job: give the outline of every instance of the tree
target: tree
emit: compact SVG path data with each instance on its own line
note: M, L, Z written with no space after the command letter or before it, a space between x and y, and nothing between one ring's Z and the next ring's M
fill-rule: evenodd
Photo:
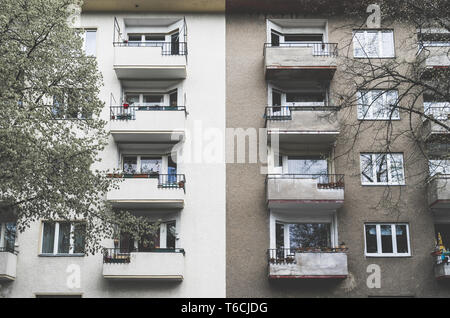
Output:
M361 1L357 7L350 1L350 5L341 9L344 16L352 16L351 22L341 25L342 29L353 30L351 34L346 33L346 37L352 39L339 42L338 70L336 74L343 85L333 87L335 103L340 106L341 130L337 158L345 158L358 167L361 161L362 177L368 180L372 177L365 174L365 168L371 169L375 164L377 173L373 177L382 180L392 176L403 178L401 166L393 154L399 151L398 145L402 143L407 151L403 160L403 166L413 167L406 176L408 185L425 188L430 176L436 173L449 173L450 164L449 139L450 127L448 119L450 112L450 44L450 25L449 21L450 3L444 0L382 0L377 2L380 6L382 29L395 28L396 34L402 34L395 39L395 56L391 58L376 58L378 48L369 42L385 35L373 33L367 38L357 31L375 27L366 25L367 19L372 12L365 12L372 1ZM380 201L382 206L396 212L400 211L403 203L402 190L396 187L387 186ZM353 150L361 147L361 143L370 143L367 149L371 149L375 152L388 154L372 158L362 158ZM426 133L427 124L442 132L430 138ZM430 60L438 61L438 67L430 67ZM359 120L354 120L356 113ZM391 169L388 173L388 162ZM381 107L387 103L389 107ZM361 57L355 59L355 54Z
M0 4L0 198L1 205L0 217L17 219L17 231L23 231L35 221L42 219L51 220L83 220L86 250L93 253L98 250L103 239L114 235L115 231L125 230L137 235L146 230L154 230L155 225L124 212L114 213L104 200L109 189L118 185L111 178L107 178L107 172L96 169L100 154L107 142L107 133L104 128L106 122L99 118L105 104L97 97L103 81L95 58L86 55L83 50L83 31L70 27L69 22L81 3L77 0L3 0Z

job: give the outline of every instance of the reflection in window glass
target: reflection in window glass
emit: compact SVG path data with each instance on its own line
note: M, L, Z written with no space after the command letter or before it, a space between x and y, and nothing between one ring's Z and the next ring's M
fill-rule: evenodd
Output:
M361 178L363 183L372 182L374 182L373 172L373 168L372 155L370 154L361 154L360 158L361 162Z
M161 167L161 160L160 158L156 158L142 157L141 160L141 173L160 173Z
M55 229L55 225L56 224L47 222L45 223L44 224L43 234L42 253L53 253L54 251L54 241Z
M387 164L386 155L384 154L377 154L375 159L376 167L376 172L377 182L387 182L388 180Z
M123 162L123 169L124 173L130 174L134 174L137 173L137 157L133 156L135 157L124 157Z
M317 223L315 224L289 224L289 232L290 248L311 247L331 247L330 224L326 223L322 224Z
M16 223L12 222L9 222L5 224L4 242L4 246L7 251L13 251L15 246L16 227ZM1 223L0 225L0 231L1 229Z
M288 172L295 174L328 174L328 163L326 159L316 158L298 157L294 157L288 156Z
M376 225L366 225L366 252L369 253L377 253L377 240Z
M59 225L58 249L58 253L62 254L65 253L69 253L70 247L70 229L71 227L69 222L60 222Z
M397 249L397 253L408 253L408 251L406 225L396 225L396 237Z
M381 232L381 237L382 253L391 253L393 252L392 239L392 230L391 225L382 225L380 226Z
M74 238L74 253L84 253L85 251L85 238L86 224L80 223L75 223L74 226L73 234Z
M87 30L85 34L85 51L86 55L91 56L95 56L96 54L96 30Z

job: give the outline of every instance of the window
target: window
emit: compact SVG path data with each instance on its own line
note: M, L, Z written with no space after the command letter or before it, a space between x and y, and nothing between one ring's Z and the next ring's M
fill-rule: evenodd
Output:
M121 252L129 252L133 251L142 252L150 252L160 248L175 249L176 247L176 221L170 221L161 223L155 233L142 237L136 242L129 233L122 232L120 236L120 247Z
M88 56L96 56L96 30L94 29L88 29L90 30L85 30L84 39L84 46L85 54Z
M86 227L84 223L80 222L44 222L43 225L41 254L84 254L85 236Z
M303 42L308 43L319 42L320 44L323 40L323 34L285 34L284 37L285 42L295 42L299 43Z
M277 248L288 248L292 249L314 247L331 247L331 223L286 223L276 222L276 240Z
M138 110L157 110L164 106L178 106L178 91L179 90L175 89L165 93L142 93L126 92L124 96L125 102L131 106L140 106Z
M90 97L84 95L81 91L75 89L67 90L58 94L53 96L52 113L55 118L62 119L82 119L91 118L92 115L86 108L80 107L78 101L82 101L87 104L91 103L90 102Z
M288 173L293 174L325 174L325 176L328 172L328 161L320 157L308 156L294 157L296 156L288 156Z
M363 185L404 185L405 181L403 163L403 154L387 153L366 153L360 155L361 177L361 181Z
M353 42L354 50L354 57L359 58L394 58L394 41L393 30L359 30L354 32Z
M0 251L3 250L7 251L12 252L15 250L16 226L16 222L6 222L4 223L0 223Z
M162 161L162 157L156 157L142 156L123 156L123 172L127 174L135 174L139 173L146 174L159 174L161 171Z
M424 94L424 110L425 114L429 116L433 116L434 119L441 120L446 120L449 118L450 112L450 102L443 101L439 101L438 98L436 98L430 95L426 94Z
M409 235L409 228L407 224L365 224L365 254L368 256L410 256Z
M430 176L433 176L437 174L444 174L450 175L450 160L448 159L430 159L429 162L429 166Z
M366 91L358 91L357 95L358 103L358 119L363 120L379 120L400 119L398 108L395 107L398 101L398 91L394 90L382 91L384 90L368 90Z

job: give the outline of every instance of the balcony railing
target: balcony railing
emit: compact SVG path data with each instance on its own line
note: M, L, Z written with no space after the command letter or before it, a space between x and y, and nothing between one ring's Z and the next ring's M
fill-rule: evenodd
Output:
M322 111L327 112L334 111L338 111L340 108L336 106L290 106L285 105L281 106L270 106L265 108L265 114L264 116L266 120L292 120L292 111L318 111L318 112Z
M186 106L151 106L142 105L138 106L110 106L110 120L136 120L136 112L139 111L183 111L186 113Z
M12 247L0 247L0 252L7 252L17 255L18 253L19 252Z
M341 247L337 248L323 247L309 247L305 248L285 248L269 249L267 253L268 257L269 264L296 264L295 254L298 253L342 253L347 252L348 248Z
M113 42L114 47L160 47L163 56L178 55L187 55L187 42L170 42L148 41L143 42L133 41L125 41L119 42Z
M181 253L185 256L185 252L183 248L160 248L148 249L144 251L140 251L137 249L131 250L123 248L103 248L103 263L108 264L115 264L130 263L131 257L130 259L131 253L140 253L138 252L147 253Z
M293 43L281 43L277 45L273 45L272 43L264 43L264 55L265 53L265 49L269 47L275 48L279 47L281 48L288 47L297 48L308 47L312 48L312 56L322 56L337 57L338 55L337 43L303 43L295 42Z
M296 179L294 180L303 179L312 179L317 180L317 189L344 189L344 174L267 174L267 180L272 179Z
M185 186L186 182L184 174L171 174L149 173L129 173L126 172L122 173L108 174L107 176L111 178L145 178L158 179L158 188L162 188L183 189L185 192Z

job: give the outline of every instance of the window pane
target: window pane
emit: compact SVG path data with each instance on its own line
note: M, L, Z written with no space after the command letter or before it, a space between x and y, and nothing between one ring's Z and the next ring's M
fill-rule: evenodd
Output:
M81 223L77 223L75 224L74 225L74 234L73 232L74 238L74 253L84 253L85 251L85 237L86 225Z
M371 110L372 113L371 118L376 119L381 119L386 118L386 111L385 113L386 108L384 92L380 90L372 90L371 92L372 98L372 102L370 106Z
M60 222L59 225L58 249L59 254L69 253L70 247L70 230L71 226L69 222Z
M134 174L137 173L137 157L133 156L135 157L124 157L123 161L123 167L124 173L130 174Z
M328 164L327 160L323 159L308 158L294 157L288 157L288 172L296 174L328 174Z
M377 242L376 225L367 225L365 226L366 236L366 252L369 253L377 253Z
M369 100L369 91L358 91L357 95L358 107L358 119L370 118L371 117L369 113L369 105L370 101Z
M402 183L404 182L403 161L403 155L401 154L391 154L390 157L390 173L391 181L397 183Z
M397 249L397 253L406 253L410 252L408 251L407 232L407 226L405 225L396 225L396 235Z
M285 244L284 241L284 224L280 223L276 223L276 248L283 248Z
M87 32L86 30L85 41L85 51L86 55L91 56L95 56L96 54L96 30L88 30Z
M154 158L142 157L141 160L141 173L159 173L161 169L161 159L159 158Z
M378 57L379 55L379 48L378 50L379 44L379 35L378 31L367 31L365 35L366 40L366 44L364 48L366 53L369 57Z
M54 251L54 241L55 229L55 225L54 223L50 223L46 222L48 223L44 223L43 235L42 252L43 253L53 253Z
M382 249L382 253L393 253L392 236L392 230L391 225L382 225L380 226L381 232L381 239Z
M144 95L143 97L143 101L145 106L159 106L163 104L163 96L161 95Z
M126 98L125 98L127 103L130 105L137 104L139 104L139 95L133 94L126 94Z
M386 92L387 113L386 118L399 119L399 111L396 107L396 105L398 101L398 91L394 90L391 90ZM394 108L393 112L392 108ZM391 113L392 110L392 115Z
M166 224L167 231L166 234L166 247L169 248L175 248L176 236L176 223L174 222L170 222Z
M429 160L429 165L430 175L432 176L439 173L442 174L450 174L450 160L442 159L431 159L433 160Z
M16 232L16 224L17 223L11 222L5 224L5 228L4 243L6 250L10 251L14 251L15 240Z
M387 164L387 158L386 154L376 154L375 158L376 170L376 178L377 176L376 182L380 182L384 183L388 181Z
M357 57L365 57L366 55L363 48L364 48L365 43L364 32L362 31L357 31L359 32L355 32L353 41L354 51L354 56Z
M141 41L142 39L142 35L128 35L128 40L131 41Z
M290 248L309 247L331 247L330 230L330 224L289 224L289 228Z
M385 57L394 57L394 42L393 31L383 31L381 32L382 36L382 56Z
M373 169L372 155L370 154L362 154L360 155L361 175L361 179L362 183L370 183L374 182Z

